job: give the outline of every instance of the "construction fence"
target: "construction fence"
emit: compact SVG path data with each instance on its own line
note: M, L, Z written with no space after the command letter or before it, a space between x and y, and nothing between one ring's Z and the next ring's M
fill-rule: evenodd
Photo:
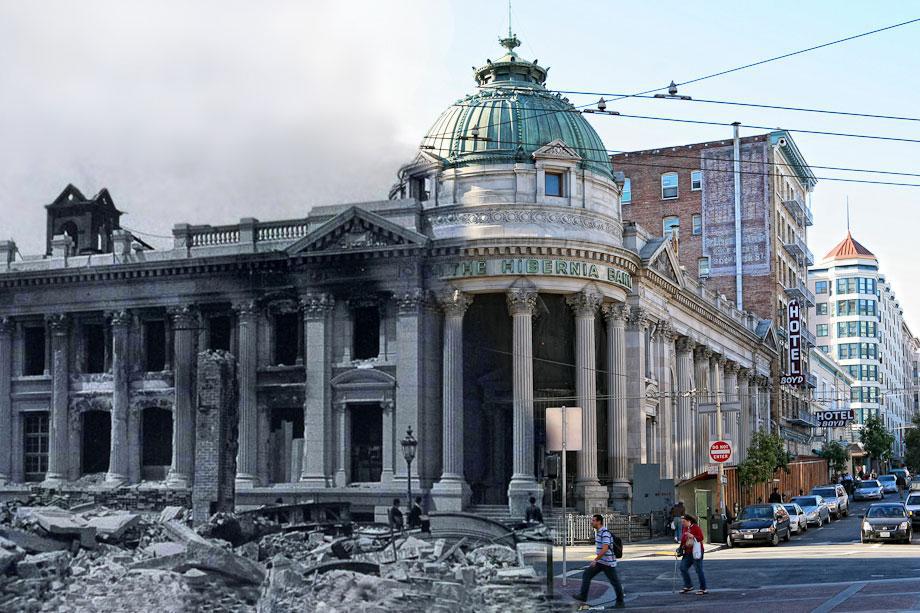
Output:
M766 502L775 487L785 500L798 495L802 492L808 493L813 487L829 483L828 465L826 460L817 458L789 462L789 474L782 470L777 470L772 481L742 488L739 481L736 467L728 467L725 471L727 480L726 489L726 508L732 509L759 502Z

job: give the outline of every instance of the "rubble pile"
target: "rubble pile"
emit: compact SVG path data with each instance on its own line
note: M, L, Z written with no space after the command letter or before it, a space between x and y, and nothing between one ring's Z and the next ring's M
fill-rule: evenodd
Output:
M190 514L181 506L170 506L159 512L138 513L102 507L77 512L55 505L39 506L28 503L0 503L0 611L64 612L141 610L162 613L185 611L219 612L230 611L298 612L306 610L322 612L416 610L438 613L466 611L551 611L534 568L524 564L523 550L470 537L438 538L417 532L396 534L372 525L343 533L313 528L281 530L283 526L254 514L218 513L195 531L189 525Z

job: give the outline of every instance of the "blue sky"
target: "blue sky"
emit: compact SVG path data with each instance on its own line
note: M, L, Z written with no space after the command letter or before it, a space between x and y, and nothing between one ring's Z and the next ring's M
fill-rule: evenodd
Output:
M247 215L265 219L303 216L312 205L384 198L399 164L410 158L420 139L442 110L474 87L470 67L499 54L496 38L507 30L507 5L503 1L278 2L46 3L40 5L0 0L0 212L5 220L0 234L14 237L26 254L42 249L45 205L70 181L90 193L108 185L126 216L126 226L167 237L174 223L229 223ZM520 54L551 68L548 83L551 88L634 93L920 16L920 2L643 2L595 2L516 2L513 29L524 42ZM696 97L912 116L919 115L920 24L916 24L689 86L680 92ZM896 290L914 330L920 332L920 293L913 276L916 211L920 188L886 187L820 181L813 197L815 222L808 239L818 258L845 235L844 200L850 196L853 235L878 255ZM832 117L821 115L633 99L610 106L626 113L920 138L920 123ZM920 172L920 145L794 134L797 143L811 164ZM632 150L730 137L730 129L619 118L591 118L608 149ZM817 170L818 176L864 176ZM893 179L920 184L920 176ZM571 95L576 104L592 100Z

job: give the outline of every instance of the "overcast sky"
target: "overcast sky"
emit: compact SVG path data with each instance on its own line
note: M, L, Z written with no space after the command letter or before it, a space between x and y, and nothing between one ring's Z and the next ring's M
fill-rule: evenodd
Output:
M313 205L385 198L399 165L409 159L421 138L443 109L474 88L470 67L499 54L496 38L508 28L505 1L197 2L0 2L0 236L14 238L24 253L38 253L44 245L44 207L71 181L88 195L108 186L128 228L169 237L173 223L230 223L249 215L263 220L304 216ZM513 27L524 43L519 53L548 67L550 88L628 93L657 87L920 16L920 2L776 2L751 5L735 2L550 2L517 0ZM919 115L920 24L916 24L689 86L681 91L694 97L912 116ZM920 332L920 291L914 274L918 188L850 184L821 180L814 195L815 221L808 243L819 258L846 234L844 199L850 197L853 235L879 256L916 332ZM869 133L920 139L920 124L673 102L631 99L610 106L629 113L806 129ZM920 144L793 134L810 164L920 173ZM608 149L631 150L730 137L730 128L611 118L591 118ZM920 183L920 177L890 177L815 170L818 175ZM575 104L589 102L591 97L570 96Z

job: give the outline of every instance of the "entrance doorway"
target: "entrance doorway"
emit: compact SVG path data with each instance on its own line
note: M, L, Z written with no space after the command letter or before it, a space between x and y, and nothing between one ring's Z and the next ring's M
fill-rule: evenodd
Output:
M82 417L82 474L89 474L107 472L109 467L111 435L111 416L108 411L94 410L84 411Z
M165 479L172 460L173 428L173 417L171 411L163 408L155 407L147 407L142 414L142 456L141 477L145 480L161 480Z
M378 403L371 404L349 404L351 461L349 482L356 483L380 482L383 465L383 413L382 406Z
M293 406L289 407L272 407L270 414L270 430L269 441L270 447L268 461L269 478L271 483L282 483L295 482L300 479L302 464L304 432L304 412L302 406Z

